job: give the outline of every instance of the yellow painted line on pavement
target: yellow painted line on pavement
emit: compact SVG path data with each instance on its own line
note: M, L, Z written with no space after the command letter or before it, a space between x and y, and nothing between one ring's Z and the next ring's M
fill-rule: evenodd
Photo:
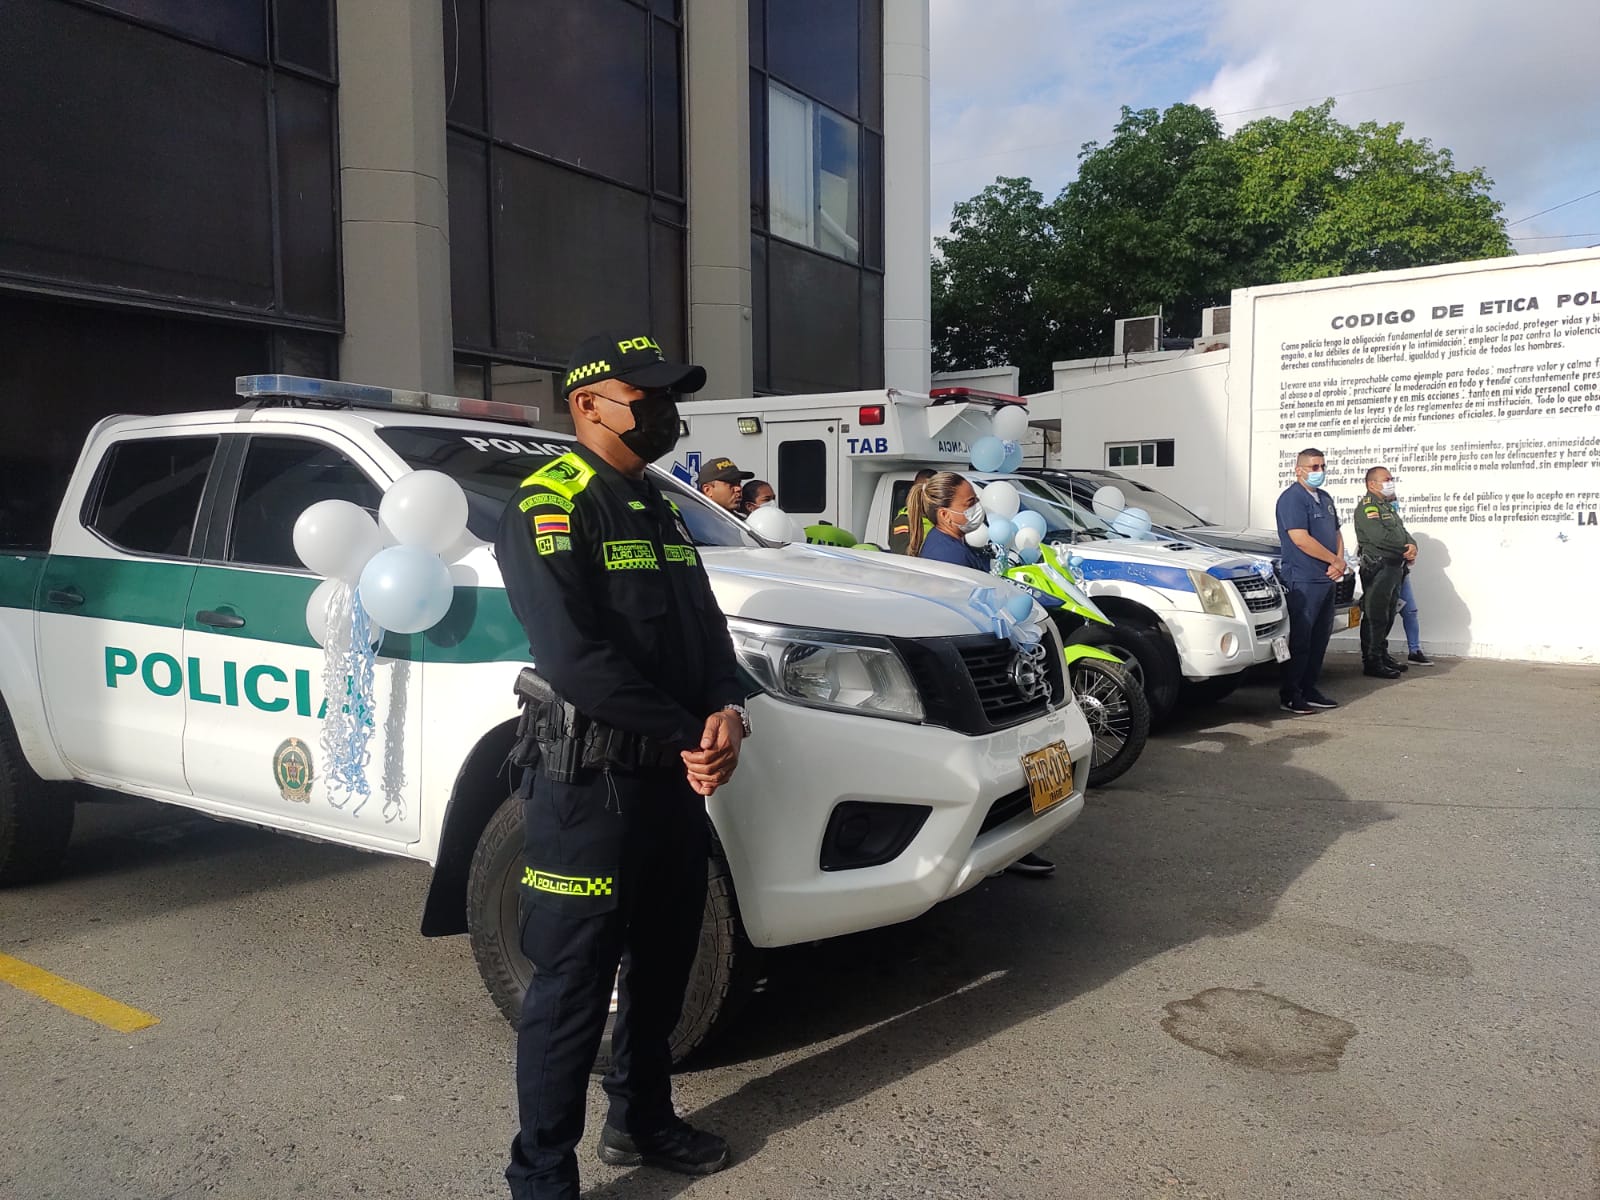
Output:
M0 981L37 996L70 1012L121 1033L132 1033L158 1024L157 1017L119 1002L19 959L0 953Z

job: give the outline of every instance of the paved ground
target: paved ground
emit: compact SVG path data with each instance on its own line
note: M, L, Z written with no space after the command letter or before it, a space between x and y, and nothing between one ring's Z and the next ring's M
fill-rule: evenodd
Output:
M1600 1047L1594 1034L1600 967L1600 810L1594 765L1600 722L1600 671L1460 662L1382 686L1341 656L1324 684L1346 707L1300 720L1278 714L1272 689L1257 685L1161 734L1123 783L1103 791L1051 848L1062 869L1051 882L999 878L908 926L774 955L768 985L709 1062L679 1080L680 1107L731 1137L738 1165L703 1182L584 1165L591 1195L613 1198L716 1197L1600 1197ZM464 939L426 942L413 934L427 872L412 866L121 802L86 805L65 880L0 896L0 950L159 1016L158 1026L122 1036L0 984L0 1198L181 1197L495 1197L512 1124L511 1035L480 989Z

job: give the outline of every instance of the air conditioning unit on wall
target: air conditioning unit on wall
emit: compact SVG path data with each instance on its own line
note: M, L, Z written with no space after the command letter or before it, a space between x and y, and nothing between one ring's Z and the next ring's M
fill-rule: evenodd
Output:
M1158 351L1161 345L1162 327L1162 318L1158 315L1121 319L1115 321L1113 354L1119 356L1136 353L1146 353Z
M1203 309L1201 315L1201 338L1208 339L1227 336L1231 331L1231 306L1217 306Z

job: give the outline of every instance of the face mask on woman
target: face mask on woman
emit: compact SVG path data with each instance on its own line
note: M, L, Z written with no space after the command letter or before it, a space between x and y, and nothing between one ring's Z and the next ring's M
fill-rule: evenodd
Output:
M959 526L959 532L963 534L971 533L984 523L985 515L981 501L976 500L962 514L962 522ZM948 511L957 511L953 509Z

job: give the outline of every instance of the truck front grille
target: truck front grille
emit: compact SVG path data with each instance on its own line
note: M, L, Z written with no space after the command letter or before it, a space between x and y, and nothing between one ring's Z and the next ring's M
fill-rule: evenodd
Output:
M1044 665L1046 688L1035 696L1024 695L1012 674L1017 655L1008 642L983 634L956 638L898 639L897 644L918 684L927 723L944 726L974 736L1017 725L1043 714L1066 699L1061 647L1053 635L1047 635Z
M1235 581L1248 610L1253 613L1272 611L1282 604L1282 595L1276 580L1257 576L1253 578L1242 578Z

